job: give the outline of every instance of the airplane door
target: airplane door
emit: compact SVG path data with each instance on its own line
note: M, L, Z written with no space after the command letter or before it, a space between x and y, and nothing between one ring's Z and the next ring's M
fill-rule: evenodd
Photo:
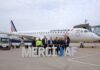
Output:
M75 37L80 37L80 32L77 31L75 35L77 36Z

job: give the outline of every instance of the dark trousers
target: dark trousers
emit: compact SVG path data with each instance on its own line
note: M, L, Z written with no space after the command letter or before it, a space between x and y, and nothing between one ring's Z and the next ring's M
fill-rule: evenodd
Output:
M66 44L64 46L64 50L68 49L66 48L70 46Z
M46 48L47 46L47 44L44 44L43 47Z
M56 51L58 56L59 52L59 45L55 45L55 47L57 47Z
M48 53L51 54L49 53L53 54L53 48L52 50L53 45L49 45L49 46L51 49L50 48Z

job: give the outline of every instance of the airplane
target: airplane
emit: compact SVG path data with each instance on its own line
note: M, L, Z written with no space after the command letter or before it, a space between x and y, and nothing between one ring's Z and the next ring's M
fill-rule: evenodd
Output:
M12 20L11 21L11 32L8 33L4 32L0 32L0 34L5 34L17 36L26 38L33 39L33 37L39 38L43 38L45 35L47 38L54 37L63 37L66 33L67 37L68 35L70 39L72 42L90 42L99 41L100 39L100 37L94 33L88 30L83 28L79 28L65 29L50 30L45 30L31 31L17 31L17 30Z

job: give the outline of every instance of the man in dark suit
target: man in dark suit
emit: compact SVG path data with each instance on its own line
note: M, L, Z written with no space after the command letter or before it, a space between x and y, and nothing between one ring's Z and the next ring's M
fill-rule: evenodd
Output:
M53 47L53 41L51 36L50 39L48 41L48 45L49 47Z
M68 46L69 48L70 40L69 36L68 35L64 40L65 47L64 45L65 51Z
M69 47L70 41L70 39L68 35L67 37L67 47Z
M54 41L54 46L57 47L57 51L56 49L58 55L59 49L59 40L57 36Z
M51 36L50 39L48 41L48 47L53 47L53 41ZM53 52L52 51L54 50L50 49L49 52L50 54L50 51L52 55Z
M43 40L42 38L43 47L46 48L47 46L47 41L48 43L46 36L44 36Z
M61 48L62 47L64 50L64 43L65 45L64 38L62 36L59 40L59 44Z
M34 37L34 39L32 41L32 46L35 47L36 47L36 37Z

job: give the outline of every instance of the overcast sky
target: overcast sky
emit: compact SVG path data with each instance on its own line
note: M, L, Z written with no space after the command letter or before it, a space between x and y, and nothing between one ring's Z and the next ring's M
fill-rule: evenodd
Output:
M13 21L18 31L38 30L47 29L63 29L72 28L74 25L83 24L85 19L88 19L88 21L90 24L91 25L100 25L100 0L0 0L0 31L10 31L10 20L14 20Z

